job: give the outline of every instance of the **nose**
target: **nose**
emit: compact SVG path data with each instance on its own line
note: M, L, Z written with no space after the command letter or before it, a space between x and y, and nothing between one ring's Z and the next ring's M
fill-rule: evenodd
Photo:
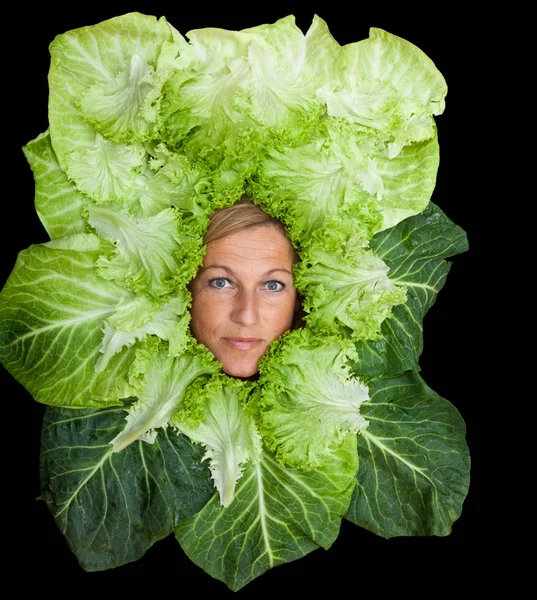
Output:
M257 323L259 318L259 299L255 290L247 290L243 289L235 296L232 309L231 320L236 323L242 326L251 326Z

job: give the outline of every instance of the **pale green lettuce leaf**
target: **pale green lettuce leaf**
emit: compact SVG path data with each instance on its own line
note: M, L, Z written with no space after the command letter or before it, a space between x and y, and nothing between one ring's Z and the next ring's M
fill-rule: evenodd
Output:
M327 80L332 80L343 66L343 54L340 46L331 35L324 20L315 15L305 35L296 25L294 16L290 15L271 24L265 24L244 30L262 36L268 44L268 53L261 45L251 44L250 57L253 73L253 113L258 121L276 130L288 129L294 132L286 131L283 140L288 144L290 139L302 137L302 130L307 130L309 121L319 117L321 106L316 94L317 88Z
M270 140L269 133L273 143L281 144L302 137L321 112L321 103L314 93L318 82L315 77L321 52L321 46L339 47L334 41L320 32L305 36L295 24L292 16L269 25L239 31L229 31L216 28L205 28L188 32L187 36L193 48L195 59L172 75L163 87L162 120L169 140L175 144L183 144L188 155L208 157L213 165L219 165L224 156L240 159L233 156L237 139L251 143L250 155L258 154ZM216 153L215 146L221 146Z
M435 135L436 129L433 116L444 112L447 86L444 78L433 62L424 52L408 41L378 28L370 28L370 34L368 39L346 45L343 49L345 55L346 65L340 84L341 91L336 91L335 98L338 94L346 96L348 110L343 111L350 120L354 119L360 113L359 102L362 86L388 91L387 84L392 91L390 102L386 105L387 111L380 111L381 120L371 126L390 134L385 140L390 157L395 156L403 146L429 139ZM392 124L391 131L386 130L381 124L388 114ZM353 102L351 89L357 92Z
M349 340L325 336L315 337L308 329L299 329L285 334L272 345L266 355L259 361L260 385L254 393L253 398L259 412L260 429L264 442L283 464L306 469L319 468L346 437L356 435L369 425L360 413L361 404L368 401L368 386L350 372L350 359L356 359L354 344Z
M300 242L309 238L314 231L325 226L326 222L333 219L345 219L353 216L362 230L370 235L381 228L382 218L378 211L376 199L356 184L356 173L348 173L336 149L330 144L326 133L319 127L315 139L294 147L291 146L284 150L269 150L266 157L261 164L252 187L255 198L266 211L280 219L286 226L289 237Z
M421 212L428 204L435 186L439 159L438 141L436 136L424 142L407 146L395 157L391 159L377 149L373 139L356 134L350 127L329 119L309 142L282 150L269 149L252 184L255 197L266 210L280 219L287 227L290 237L301 242L308 239L317 229L326 227L329 221L352 219L370 238L374 233L394 226L403 219Z
M173 414L182 408L187 387L199 377L207 378L218 371L221 367L205 347L192 343L187 351L176 357L170 356L160 342L147 344L145 353L144 344L139 351L140 355L131 369L130 375L141 380L136 400L126 408L127 412L125 427L110 442L114 452L119 452L137 440L153 443L161 428L167 427Z
M234 499L236 484L242 475L245 464L250 461L258 462L262 453L261 437L256 428L253 419L245 409L246 398L253 385L249 381L234 380L222 374L214 377L203 386L192 385L183 409L174 415L170 423L194 442L202 444L205 449L203 460L208 460L212 479L219 494L220 504L224 507L229 506Z
M184 154L173 152L163 143L158 143L150 150L151 158L144 177L144 189L140 197L140 202L144 214L148 216L156 214L167 207L173 206L179 210L184 223L188 223L188 227L191 232L203 235L208 225L208 216L214 211L215 207L212 191L212 180L211 173L194 162L189 160Z
M295 284L304 298L303 306L306 313L305 320L308 326L338 333L342 325L350 328L350 336L356 340L380 339L382 322L391 315L393 307L406 301L406 287L397 285L389 278L389 269L384 261L366 246L363 236L358 235L359 225L348 220L339 224L335 223L326 230L319 230L312 235L307 246L301 253L301 262L294 268Z
M50 46L51 62L49 73L49 119L52 143L62 169L66 172L70 154L75 150L82 155L94 147L96 135L100 133L104 138L113 134L113 141L122 142L128 139L130 143L151 138L157 124L151 122L151 111L144 104L154 102L155 92L150 91L153 86L159 94L163 80L168 76L170 68L170 44L175 46L175 57L187 47L186 40L164 19L132 12L97 24L68 31L55 37ZM111 125L112 118L116 113L111 101L121 91L117 84L122 79L128 82L132 65L138 65L131 77L131 87L123 87L122 105L130 119L120 121L125 128L117 131ZM100 93L99 112L93 112L89 101L84 102L83 98L88 92L95 102ZM153 73L149 79L137 78L136 73Z
M388 161L377 158L379 171L383 180L384 190L378 204L378 209L382 216L383 221L381 231L393 227L406 218L419 214L428 206L436 185L436 180L440 158L437 133L434 137L423 142L405 146L398 155Z
M322 83L336 79L345 63L342 48L338 42L333 38L325 21L317 15L314 15L312 22L305 35L296 25L294 16L290 15L270 24L265 24L243 30L261 35L268 43L280 53L285 61L286 68L296 78L301 77L306 81L311 81L314 90ZM311 89L310 83L306 89Z
M362 131L367 132L370 128L373 135L378 135L384 133L389 133L392 127L397 124L398 115L395 110L396 106L395 90L389 82L365 79L360 85L329 92L326 84L316 92L326 105L328 116L343 118L355 125L359 126Z
M149 122L139 115L142 106L155 85L157 77L154 68L145 61L142 56L134 54L112 81L94 84L86 90L79 100L79 109L85 121L106 138L118 142L125 140L150 138L153 132L153 123Z
M186 348L190 339L189 331L190 315L188 308L190 301L185 292L183 295L167 298L159 303L146 295L139 295L127 302L119 303L113 315L105 322L101 350L102 355L96 363L95 368L97 372L105 369L113 355L143 339L150 335L155 335L169 343L169 351L171 355L179 356Z
M187 64L170 75L163 87L161 106L161 123L167 139L177 144L194 129L203 128L206 134L213 138L213 145L220 143L240 127L248 127L256 124L247 116L242 114L237 105L243 94L242 87L249 75L249 66L246 59L248 46L254 36L210 27L200 30L194 30L188 33L189 41L192 46L193 64ZM205 154L211 150L200 144L198 149Z
M180 249L179 220L178 213L169 207L153 217L135 218L103 207L90 207L88 221L100 236L115 244L116 253L112 256L101 256L98 262L99 270L104 277L115 280L138 292L143 292L158 297L174 290L173 277L177 270Z
M133 195L138 195L137 179L139 170L146 158L146 152L143 144L117 144L104 139L101 135L96 134L93 145L70 153L66 165L66 173L76 186L80 190L97 202L101 204L115 201L126 204Z
M79 106L82 117L98 132L107 139L117 142L136 140L151 140L155 134L155 126L158 122L161 92L162 85L175 67L175 61L178 57L178 52L188 52L188 45L182 36L169 25L170 31L166 31L165 20L161 18L152 35L157 35L158 28L163 35L172 34L173 40L161 42L161 51L155 65L148 62L146 54L136 52L126 59L123 68L110 80L95 83L87 88L80 97Z

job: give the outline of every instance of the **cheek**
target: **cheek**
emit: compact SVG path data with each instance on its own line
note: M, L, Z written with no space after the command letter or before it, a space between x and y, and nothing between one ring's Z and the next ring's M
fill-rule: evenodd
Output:
M272 306L272 319L273 327L277 337L278 337L286 331L291 329L296 312L296 295L289 298L287 298L285 302Z
M193 299L191 311L191 330L193 335L199 342L204 343L210 334L218 324L219 316L218 308L213 300L201 294L197 295L193 295Z

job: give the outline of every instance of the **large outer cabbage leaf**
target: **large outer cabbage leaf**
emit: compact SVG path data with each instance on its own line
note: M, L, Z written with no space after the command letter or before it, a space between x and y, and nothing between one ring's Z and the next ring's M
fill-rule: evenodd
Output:
M451 532L452 524L460 516L468 488L470 459L465 437L465 424L456 408L429 388L416 372L407 372L396 377L371 381L371 400L363 405L362 412L371 425L357 438L360 463L356 487L346 516L349 520L386 538L397 536L446 536Z
M233 503L224 510L215 497L197 514L185 520L175 528L175 534L184 551L198 565L211 575L222 581L235 592L266 571L283 563L295 560L320 547L329 548L338 536L342 515L346 509L355 484L354 475L358 467L355 438L347 438L321 468L308 472L283 467L270 453L265 453L259 463L248 463L241 478L238 482Z
M42 498L47 504L59 527L82 567L88 571L109 569L139 559L153 543L169 535L182 520L198 512L209 499L214 491L207 469L201 461L201 451L184 436L162 430L155 445L138 442L116 454L107 442L122 429L125 413L122 407L92 410L88 409L61 409L47 406L43 424L40 465Z
M85 204L84 194L75 188L59 165L50 140L50 132L48 130L23 147L24 154L34 174L35 186L35 207L40 220L51 239L59 238L78 233L90 231L83 216L82 211Z
M0 340L0 358L3 365L17 380L21 382L38 402L59 406L82 406L91 407L120 404L118 399L129 396L134 392L128 381L128 369L133 357L131 349L111 357L107 371L96 372L95 366L100 354L103 328L107 319L113 315L117 305L133 298L133 293L100 277L94 268L100 250L83 251L49 246L53 242L33 246L20 253L14 268L0 295L0 310L4 316Z
M406 219L394 227L376 234L371 241L371 249L389 267L388 276L392 282L405 287L407 294L406 302L393 308L392 315L381 324L381 338L357 342L359 375L376 377L393 375L410 370L420 371L419 360L423 350L423 318L436 300L438 294L444 286L452 264L446 259L468 250L467 234L448 218L438 206L431 202L421 214Z

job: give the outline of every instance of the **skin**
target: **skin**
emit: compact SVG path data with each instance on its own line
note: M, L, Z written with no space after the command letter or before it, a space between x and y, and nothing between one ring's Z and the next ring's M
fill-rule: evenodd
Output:
M263 225L243 229L208 244L202 267L189 287L193 297L191 329L193 336L207 347L222 364L223 371L232 377L245 378L254 376L257 372L258 361L265 353L269 345L292 326L294 316L300 305L297 292L293 286L292 269L295 256L291 243L277 227L270 225Z

